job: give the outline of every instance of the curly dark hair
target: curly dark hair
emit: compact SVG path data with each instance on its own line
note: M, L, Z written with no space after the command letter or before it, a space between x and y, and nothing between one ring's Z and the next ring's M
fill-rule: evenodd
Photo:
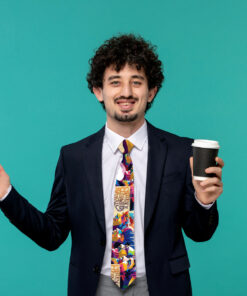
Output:
M157 94L162 85L164 78L162 71L162 62L158 58L156 51L156 47L149 42L145 41L141 36L136 36L133 34L124 34L113 37L110 39L105 41L97 50L94 56L89 61L90 67L90 71L87 76L87 80L89 89L93 94L93 87L103 88L103 76L106 68L114 64L116 72L119 72L126 64L132 65L136 65L137 70L144 69L148 82L148 88L151 89L157 87ZM146 111L151 107L152 102L147 104ZM102 103L104 109L105 109L103 101Z

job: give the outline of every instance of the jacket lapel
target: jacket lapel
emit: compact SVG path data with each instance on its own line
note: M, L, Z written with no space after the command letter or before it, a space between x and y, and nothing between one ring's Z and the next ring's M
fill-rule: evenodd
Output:
M104 203L103 190L102 167L102 151L104 135L105 130L105 126L95 134L90 137L88 142L86 145L85 153L84 157L85 167L87 171L87 178L88 188L90 192L90 197L93 203L95 211L96 217L103 232L106 233L105 226L105 220Z
M148 159L147 168L146 191L144 221L144 231L146 231L151 219L157 200L166 158L167 154L167 145L164 137L159 135L156 128L147 121L148 141ZM104 234L106 233L105 224L104 202L103 191L102 166L102 151L105 126L95 134L90 137L90 139L86 145L84 161L87 172L86 177L87 175L88 186L95 211L99 224Z
M157 201L160 186L167 154L167 144L165 140L165 137L158 134L158 130L147 121L148 135L148 159L147 168L146 191L145 205L144 220L144 234L147 229L149 224Z

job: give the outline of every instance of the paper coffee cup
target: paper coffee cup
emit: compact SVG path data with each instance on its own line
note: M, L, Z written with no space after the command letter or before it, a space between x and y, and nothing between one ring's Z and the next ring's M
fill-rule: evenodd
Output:
M194 179L197 180L203 180L216 176L216 175L212 173L208 174L204 170L209 167L213 167L217 166L215 159L218 154L219 149L220 147L218 141L199 139L195 139L193 143L192 142L193 152L193 171Z

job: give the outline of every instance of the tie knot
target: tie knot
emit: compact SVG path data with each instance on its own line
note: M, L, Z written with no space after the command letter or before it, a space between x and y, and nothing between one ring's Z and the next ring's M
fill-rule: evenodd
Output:
M131 151L134 146L129 140L123 140L118 147L119 150L124 154L130 154Z

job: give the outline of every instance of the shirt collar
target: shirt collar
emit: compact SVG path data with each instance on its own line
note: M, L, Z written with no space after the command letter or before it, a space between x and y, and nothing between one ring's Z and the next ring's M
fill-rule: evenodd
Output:
M142 150L145 142L147 139L147 125L146 120L145 120L142 126L133 134L128 138L127 138L130 142L134 144L134 145L138 150ZM125 138L114 132L107 127L107 123L106 122L105 129L105 138L109 146L113 153L116 153L120 144Z

